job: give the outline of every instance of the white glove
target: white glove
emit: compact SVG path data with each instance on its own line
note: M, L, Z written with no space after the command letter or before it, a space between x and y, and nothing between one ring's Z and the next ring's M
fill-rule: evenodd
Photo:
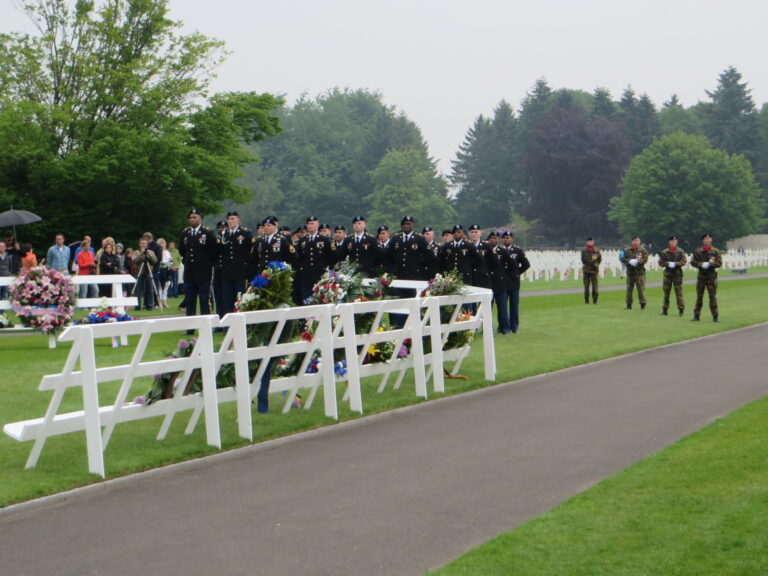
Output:
M637 266L638 264L638 259L631 259L630 261L629 259L629 264L633 266Z
M708 262L703 262L701 266L702 269L708 269L710 267L710 263Z
M674 269L676 267L676 263L674 262L668 262L668 264L667 264L669 269Z

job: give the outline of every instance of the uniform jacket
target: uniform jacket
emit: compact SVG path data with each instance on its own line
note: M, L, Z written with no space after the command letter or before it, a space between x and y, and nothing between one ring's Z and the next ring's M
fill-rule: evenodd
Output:
M717 278L717 268L722 267L722 256L719 250L715 247L711 246L709 251L704 250L704 246L694 249L690 262L691 266L698 269L698 278ZM704 269L700 266L706 262L710 263L709 268Z
M194 234L191 227L187 227L182 232L178 248L184 265L184 281L192 283L203 283L211 280L213 266L220 252L220 243L215 232L206 226L201 226L198 232Z
M496 262L496 258L493 257L491 245L485 241L480 241L475 246L478 257L474 263L472 285L487 288L491 288L491 278L490 273Z
M490 270L491 288L494 292L498 292L507 291L510 286L510 279L506 269L511 266L510 259L510 252L502 245L500 244L495 247L491 247L491 254L495 261L494 267Z
M357 263L360 272L366 276L373 276L376 267L381 263L382 256L377 239L365 231L358 242L354 233L345 238L342 249L339 254L340 258L348 257L351 262Z
M443 273L457 271L465 284L472 285L473 273L479 257L475 245L466 239L463 239L459 242L454 240L443 245L439 254L440 270Z
M509 255L508 265L506 270L509 280L509 290L520 290L520 278L530 267L530 263L525 254L523 249L516 245L512 245L507 248Z
M672 277L682 276L683 272L682 268L687 264L687 257L684 251L677 247L674 252L667 248L659 253L658 262L659 265L663 270L665 276L674 276ZM667 267L670 262L673 262L677 265L671 269Z
M627 274L630 275L645 274L645 263L647 262L649 255L648 251L642 246L635 249L631 246L624 249L624 254L621 258L621 262L626 265ZM636 258L638 262L637 266L630 266L629 261Z
M250 266L251 262L252 236L251 230L245 227L238 226L234 231L227 228L221 236L220 256L222 279L228 281L237 281L247 279L251 277L251 271Z
M338 260L333 239L328 236L317 234L312 240L309 235L302 237L297 246L297 260L299 271L299 281L301 285L308 286L312 286L318 282L327 269L333 266Z
M600 251L595 245L591 251L586 246L581 252L581 261L583 266L582 270L583 274L597 274L602 260L602 256Z
M391 267L391 272L396 278L406 280L425 280L425 261L428 257L427 255L428 249L426 240L419 234L412 232L407 240L404 233L400 231L393 235L387 248L387 254Z

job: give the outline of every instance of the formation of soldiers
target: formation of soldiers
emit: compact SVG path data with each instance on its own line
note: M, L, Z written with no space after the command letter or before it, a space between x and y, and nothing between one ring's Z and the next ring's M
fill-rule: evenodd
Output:
M679 317L684 315L685 305L682 287L683 281L683 267L688 263L697 270L696 301L692 321L700 321L704 292L708 294L710 311L714 322L720 321L716 295L717 287L717 269L723 266L721 251L712 245L712 238L710 234L704 234L701 238L702 245L693 251L689 261L688 256L678 245L677 236L668 237L668 246L658 254L658 262L663 271L663 301L661 315L667 317L670 304L670 291L674 288ZM633 297L635 290L642 310L648 305L645 290L645 266L650 256L648 250L642 246L640 236L632 238L630 246L623 250L621 261L626 268L626 308L631 311L633 304ZM593 303L597 304L599 292L598 287L599 267L603 257L590 236L581 254L582 267L584 282L584 297L586 305L590 303L590 288Z
M321 225L317 217L309 216L304 224L293 232L273 215L264 219L255 232L241 225L239 214L233 211L213 229L202 225L202 216L195 208L188 212L189 226L182 232L179 249L184 265L186 315L195 315L199 300L201 314L210 314L210 290L212 285L217 314L223 315L233 311L238 294L246 289L251 278L266 268L269 261L279 261L291 265L295 271L293 296L297 305L309 303L314 286L328 269L346 258L355 263L363 276L372 277L385 272L401 280L430 280L437 274L455 271L466 284L492 289L498 306L499 333L518 332L520 277L530 266L523 250L513 244L513 233L492 231L484 240L479 225L470 226L467 230L460 224L442 232L442 242L437 242L432 227L424 227L419 234L415 229L415 219L410 216L402 217L400 230L391 235L388 226L379 226L375 236L368 232L365 216L353 217L350 233L342 226Z

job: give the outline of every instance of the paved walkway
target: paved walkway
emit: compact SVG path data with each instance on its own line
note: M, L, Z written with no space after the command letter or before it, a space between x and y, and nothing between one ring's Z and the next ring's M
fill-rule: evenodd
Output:
M0 511L0 556L3 574L64 575L106 574L349 575L417 575L443 564L501 532L509 530L601 480L741 406L768 393L768 323L750 328L669 346L441 400L222 455L106 483L49 500Z

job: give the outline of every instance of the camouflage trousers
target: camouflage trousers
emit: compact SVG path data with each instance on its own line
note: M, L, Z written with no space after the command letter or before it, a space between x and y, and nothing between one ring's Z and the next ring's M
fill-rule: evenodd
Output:
M678 310L682 312L685 308L682 283L683 278L681 274L664 274L663 279L663 293L664 297L663 304L663 310L668 310L669 307L670 293L672 286L674 286L675 293Z
M645 282L646 278L644 273L640 274L637 273L633 274L627 273L626 305L631 305L633 301L633 290L636 286L637 291L638 301L643 305L647 304L645 293Z
M584 292L584 296L585 300L589 300L590 288L591 284L591 291L593 299L595 301L599 292L599 288L598 273L584 273L583 276Z
M703 306L703 299L705 288L708 293L710 310L713 316L718 315L718 307L716 295L717 287L717 276L713 277L697 278L696 291L696 304L694 310L694 316L699 316L700 313Z

